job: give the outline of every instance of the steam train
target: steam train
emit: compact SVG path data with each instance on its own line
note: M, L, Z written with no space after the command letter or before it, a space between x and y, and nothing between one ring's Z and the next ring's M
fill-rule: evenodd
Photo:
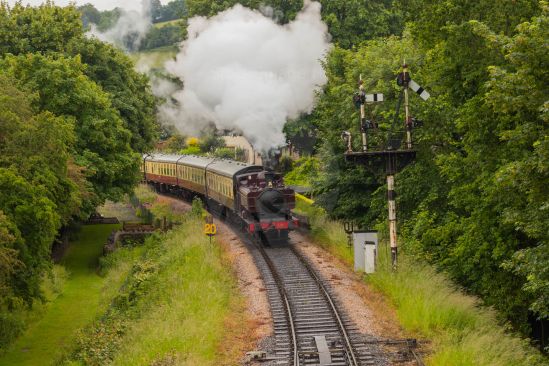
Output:
M298 221L292 217L291 211L295 206L295 193L292 189L285 187L281 175L257 165L251 165L230 160L187 155L145 154L142 161L141 170L145 182L155 186L158 191L173 194L188 199L199 197L206 203L209 211L214 211L223 219L227 219L242 226L244 230L266 242L271 243L287 239L289 231L298 226Z

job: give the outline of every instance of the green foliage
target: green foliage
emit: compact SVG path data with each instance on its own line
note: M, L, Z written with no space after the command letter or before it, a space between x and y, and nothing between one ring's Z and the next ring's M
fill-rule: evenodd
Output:
M199 145L201 151L205 153L213 153L218 149L226 146L223 138L212 133L205 136L200 140Z
M26 96L13 86L14 80L0 76L0 178L2 185L0 191L0 295L0 311L13 307L21 298L28 304L32 304L32 297L41 295L39 286L41 274L49 265L49 249L59 227L78 211L79 195L75 182L68 175L68 146L73 138L71 129L66 120L54 117L51 113L42 113L35 115ZM55 155L58 159L50 159Z
M187 13L186 5L184 0L173 0L164 5L163 5L157 0L151 2L151 15L153 23L165 22L185 17Z
M138 173L139 155L134 153L129 145L131 135L124 127L117 111L111 105L109 95L83 74L84 67L78 58L69 58L61 56L42 56L37 54L26 56L6 56L0 63L4 71L16 78L23 87L40 90L40 95L35 104L37 108L72 119L77 138L75 148L77 155L75 160L78 165L86 167L85 174L88 180L93 186L96 197L92 204L96 204L108 198L115 200L130 191L139 178Z
M77 351L71 356L75 359L79 360L82 364L95 366L104 365L110 362L121 345L122 337L127 330L128 326L127 321L117 318L114 314L110 314L103 318L101 322L98 322L79 333L76 337ZM67 364L71 364L69 361Z
M431 92L432 98L426 103L411 95L412 115L424 121L424 127L413 132L419 158L397 176L399 219L406 249L446 269L452 278L496 308L520 330L527 334L529 310L541 318L547 317L547 272L540 264L546 260L548 187L547 112L547 47L543 47L548 37L547 4L524 0L515 12L516 3L504 2L494 8L493 2L408 2L412 22L402 38L391 37L364 42L350 51L335 47L328 57L325 66L329 80L311 117L321 143L318 149L323 171L314 188L321 193L317 200L334 218L352 218L372 227L386 220L385 188L381 169L378 175L349 166L342 160L344 145L340 138L341 131L348 130L354 135L354 150L359 150L360 135L357 111L353 109L351 99L360 73L363 77L367 92L383 92L386 100L397 101L399 91L393 80L404 58L412 67L412 78ZM368 117L379 121L379 131L369 131L370 148L384 148L394 116L394 102L367 108ZM402 133L402 113L393 136Z
M157 194L148 186L144 184L140 184L135 188L134 193L139 202L143 204L151 204L156 201Z
M186 148L186 137L182 135L178 134L175 134L171 136L163 143L162 150L169 153L177 153L181 150L185 148Z
M345 0L341 1L321 1L322 7L322 17L328 26L330 34L334 37L334 42L344 48L350 48L358 45L365 40L374 38L378 36L385 36L391 34L399 34L401 31L396 23L392 28L392 19L390 9L391 1L370 1L366 2L358 0Z
M314 180L318 176L320 168L320 163L317 158L313 157L303 157L296 161L293 169L289 173L285 175L284 180L285 183L291 185L295 185L307 187L311 187Z
M213 156L217 157L217 158L234 160L239 161L243 161L245 156L245 152L242 148L220 147L222 148L218 148L213 152Z
M18 336L22 333L25 328L24 321L14 313L6 312L0 312L0 349L6 346L10 343Z
M96 365L148 365L166 359L183 359L193 364L208 365L218 364L218 348L223 340L225 319L229 316L234 317L234 308L231 303L236 295L234 281L222 260L220 246L210 246L201 229L203 219L190 215L184 223L172 232L147 239L142 251L107 312L94 324L79 334L77 343L65 363ZM122 261L140 248L118 250L104 260L103 265L107 272L112 271ZM203 326L206 321L208 326Z
M505 326L498 322L495 312L489 309L480 307L477 299L465 294L459 289L443 274L413 258L401 255L399 259L399 268L397 272L392 271L387 249L379 251L382 257L378 262L377 272L367 277L367 281L371 283L382 292L387 295L396 307L399 319L405 328L434 340L435 352L426 359L429 365L468 365L472 366L483 365L489 366L498 365L548 365L547 360L529 345L527 341L516 335L509 334Z
M10 8L4 1L0 5L0 56L7 53L22 54L38 52L64 52L70 40L76 37L82 37L83 31L80 16L73 5L62 8L54 5L53 1L49 0L42 5L35 7L25 6L18 2Z
M86 65L82 72L100 86L108 95L113 108L117 110L123 122L123 127L131 132L130 144L133 150L139 152L144 152L151 149L158 136L158 126L156 122L156 101L151 90L148 77L135 71L131 59L120 50L109 44L104 43L96 39L85 38L72 40L68 46L68 53L79 58L82 63Z
M44 195L43 188L31 184L13 171L5 168L0 168L0 206L4 212L20 233L22 240L16 241L13 249L18 251L19 259L24 265L24 270L17 271L13 276L12 288L15 295L30 303L32 298L40 295L39 284L40 275L49 265L50 246L60 226L60 217L55 211L55 205Z
M4 4L0 6L0 55L11 53L15 55L35 52L48 53L56 52L76 56L80 55L82 61L90 67L81 69L107 92L112 105L117 109L125 123L126 128L132 132L132 147L138 151L143 151L151 147L156 136L155 113L155 101L149 88L147 78L135 72L129 58L112 46L85 37L80 19L80 14L74 6L58 7L49 1L38 7L23 6L17 3L10 9ZM117 13L116 9L112 12Z
M10 8L4 1L0 5L0 109L0 207L0 313L18 311L23 303L30 305L47 295L40 285L43 275L51 266L50 251L52 243L61 226L70 225L72 221L84 218L106 199L116 199L129 192L139 179L138 171L140 156L136 152L150 149L156 137L155 103L146 78L134 71L130 59L109 45L85 38L78 11L72 6L61 8L49 1L38 7L23 6L20 2ZM13 326L14 332L3 338L3 342L18 332L15 321L3 329L3 333ZM95 15L92 10L89 14L91 20Z
M199 217L203 217L205 213L204 206L202 201L199 197L195 197L192 201L191 214L192 216Z
M498 320L496 314L493 310L480 306L479 299L466 294L460 289L444 274L415 257L400 253L398 271L393 271L387 244L381 244L378 254L376 273L367 276L366 281L371 284L388 297L396 309L399 320L407 331L433 340L432 352L426 360L429 365L491 366L496 365L547 365L547 360L525 340L519 336L509 333L507 327ZM308 217L311 228L311 235L317 244L325 248L337 257L351 266L353 262L353 257L342 225L327 218L326 212L299 199L297 210Z
M379 36L401 33L403 25L398 16L399 8L392 6L392 1L382 0L371 1L347 0L321 0L323 21L327 24L334 42L344 48L350 48L359 44L363 41ZM220 2L214 2L207 0L186 0L189 18L196 15L207 16L212 16L233 6L237 3L249 8L258 9L262 6L270 6L273 10L273 18L283 24L294 19L303 6L303 0L293 0L289 1L273 0L262 1L254 0L232 0Z
M378 195L377 193L384 180L383 171L376 174L345 162L343 156L345 147L340 134L345 130L352 132L355 151L361 149L358 113L351 101L360 73L368 91L384 93L386 100L394 100L398 98L398 89L394 82L394 77L405 53L407 59L413 62L419 58L418 53L409 37L400 38L390 37L385 39L379 39L368 41L354 51L349 51L336 46L328 56L325 66L328 77L328 82L318 101L317 106L312 115L320 144L317 155L322 164L321 173L314 183L315 190L318 194L317 202L327 210L332 218L353 220L365 223L369 223L382 213L371 209L373 202ZM387 138L395 112L393 104L385 103L369 107L368 115L379 122L379 129L369 132L370 148L383 148L386 144Z
M411 23L411 27L414 37L429 47L446 39L448 35L447 31L455 25L459 25L469 22L470 20L481 21L489 26L495 33L509 35L513 34L517 25L528 20L539 11L540 2L536 0L525 0L511 1L499 0L495 1L491 0L470 1L466 0L451 0L443 2L432 0L397 0L398 5L404 9L408 19Z
M122 15L123 10L121 8L117 7L111 10L107 10L101 11L97 10L93 5L88 3L84 5L77 8L77 9L81 14L81 18L83 25L84 29L89 29L92 25L92 24L97 26L97 30L104 32L113 27L117 22Z
M301 154L312 155L315 151L315 145L317 141L317 130L312 115L304 115L297 119L288 121L284 126L283 132L294 148L298 150Z
M199 146L189 146L186 148L181 150L179 153L185 155L203 155L203 153Z
M139 47L139 50L149 50L161 47L173 45L180 43L184 39L186 35L186 23L176 24L171 25L167 25L160 27L152 27L142 41Z
M81 18L83 26L86 30L91 24L98 24L101 22L102 14L98 9L96 9L94 5L90 3L86 4L78 7L77 9L81 14Z

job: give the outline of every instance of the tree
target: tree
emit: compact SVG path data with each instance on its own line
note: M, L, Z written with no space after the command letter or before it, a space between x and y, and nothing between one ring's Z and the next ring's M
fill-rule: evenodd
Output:
M172 24L158 27L152 27L149 31L145 37L141 42L139 49L142 50L147 50L167 46L171 46L175 45L179 43L185 38L186 32L185 24L180 24L170 25Z
M81 13L81 17L82 23L84 28L88 28L92 24L99 24L101 20L101 12L94 7L90 2L86 4L78 7L77 10Z
M162 5L160 1L158 0L151 0L149 3L149 9L151 17L151 21L154 23L159 22L162 17Z
M18 80L22 87L40 90L40 95L34 104L40 111L49 111L59 116L64 116L74 121L74 130L76 134L75 150L76 152L75 163L84 168L87 179L93 186L94 197L89 197L87 211L107 199L117 199L123 194L129 192L138 180L139 155L134 153L129 145L131 134L125 128L119 114L111 105L109 95L84 75L84 67L79 57L71 58L59 56L26 55L28 56L8 56L0 62L2 69Z
M78 58L85 66L83 72L109 94L110 103L119 113L124 123L124 127L131 132L131 146L134 151L143 152L151 150L158 135L158 126L156 122L156 100L151 91L149 81L146 76L135 71L131 59L120 50L111 45L102 42L96 39L75 39L67 45L68 53Z
M466 0L451 0L443 2L432 0L397 0L398 6L405 11L406 20L410 22L410 28L415 39L422 43L426 47L431 47L435 44L445 40L447 36L447 32L451 27L472 21L479 21L486 25L495 33L509 36L515 33L516 25L529 20L534 15L539 13L539 0L482 0L478 1Z
M0 6L0 53L25 54L31 52L41 52L45 53L58 52L81 57L79 58L90 66L84 69L86 74L110 94L111 102L123 118L126 128L132 132L131 148L141 152L151 148L156 137L155 107L156 103L145 76L134 71L132 61L121 51L112 46L94 39L85 38L80 20L80 14L74 6L60 8L49 1L38 7L25 7L18 3L10 10L5 4Z
M50 266L50 247L60 226L59 216L55 211L55 205L46 196L42 187L32 185L12 170L0 167L0 207L4 213L17 228L23 240L16 241L13 249L18 251L19 259L24 265L24 270L17 271L13 277L12 287L16 296L21 297L30 304L33 297L39 297L41 293L39 287L41 273Z
M0 166L2 185L0 196L0 291L3 295L0 304L0 312L15 298L22 298L29 304L32 298L40 295L39 286L41 273L49 266L50 260L49 252L51 243L59 228L80 212L81 200L89 192L70 173L70 161L75 141L72 120L55 116L50 112L37 112L30 104L38 99L33 96L29 97L15 87L16 81L0 75Z
M13 296L12 281L12 277L17 271L21 269L22 263L17 257L19 252L13 248L20 246L21 238L20 233L13 223L8 219L4 213L0 209L0 293L2 301L0 301L0 309L5 308L6 306L7 299Z
M168 21L177 19L181 19L187 17L187 11L186 6L184 0L175 0L171 1L162 7L161 16L160 21Z
M333 37L334 42L345 48L350 48L366 40L381 36L385 36L390 34L390 16L389 8L391 4L385 1L375 1L345 0L343 1L321 1L322 7L322 17L328 26L330 33ZM396 34L400 34L400 30L394 30Z
M11 8L4 2L0 3L0 54L12 53L14 54L52 51L63 52L70 39L83 36L83 31L79 13L74 6L60 7L54 5L53 1L49 0L37 7L23 6L19 1Z

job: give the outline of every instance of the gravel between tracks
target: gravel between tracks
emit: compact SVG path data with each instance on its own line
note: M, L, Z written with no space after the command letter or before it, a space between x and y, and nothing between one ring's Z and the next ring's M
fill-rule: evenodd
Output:
M251 254L238 236L237 237L227 225L216 220L216 224L218 228L218 240L227 247L229 253L232 258L233 267L238 278L239 287L241 291L246 298L251 319L255 324L255 337L260 340L273 334L273 330L272 317L264 283Z

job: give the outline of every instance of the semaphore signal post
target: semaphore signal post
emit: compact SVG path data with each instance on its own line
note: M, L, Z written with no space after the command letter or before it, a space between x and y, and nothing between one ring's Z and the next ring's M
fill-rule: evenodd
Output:
M346 161L362 165L373 172L383 169L386 175L388 210L389 232L392 266L396 270L398 260L397 216L395 182L395 174L413 161L416 156L416 152L413 148L412 131L420 122L410 115L409 93L410 89L419 95L423 100L427 100L431 95L409 77L408 65L404 64L401 72L397 78L397 84L402 88L396 109L395 122L397 122L401 104L404 98L406 141L406 148L401 150L402 140L393 137L393 133L389 133L388 142L385 147L377 150L370 150L368 144L368 130L377 128L376 124L366 119L365 105L369 103L383 102L383 94L365 94L362 77L359 82L359 92L354 95L353 100L356 107L360 109L360 124L362 136L362 151L358 152L352 151L351 133L344 131L342 136L346 142L347 150L345 154Z

